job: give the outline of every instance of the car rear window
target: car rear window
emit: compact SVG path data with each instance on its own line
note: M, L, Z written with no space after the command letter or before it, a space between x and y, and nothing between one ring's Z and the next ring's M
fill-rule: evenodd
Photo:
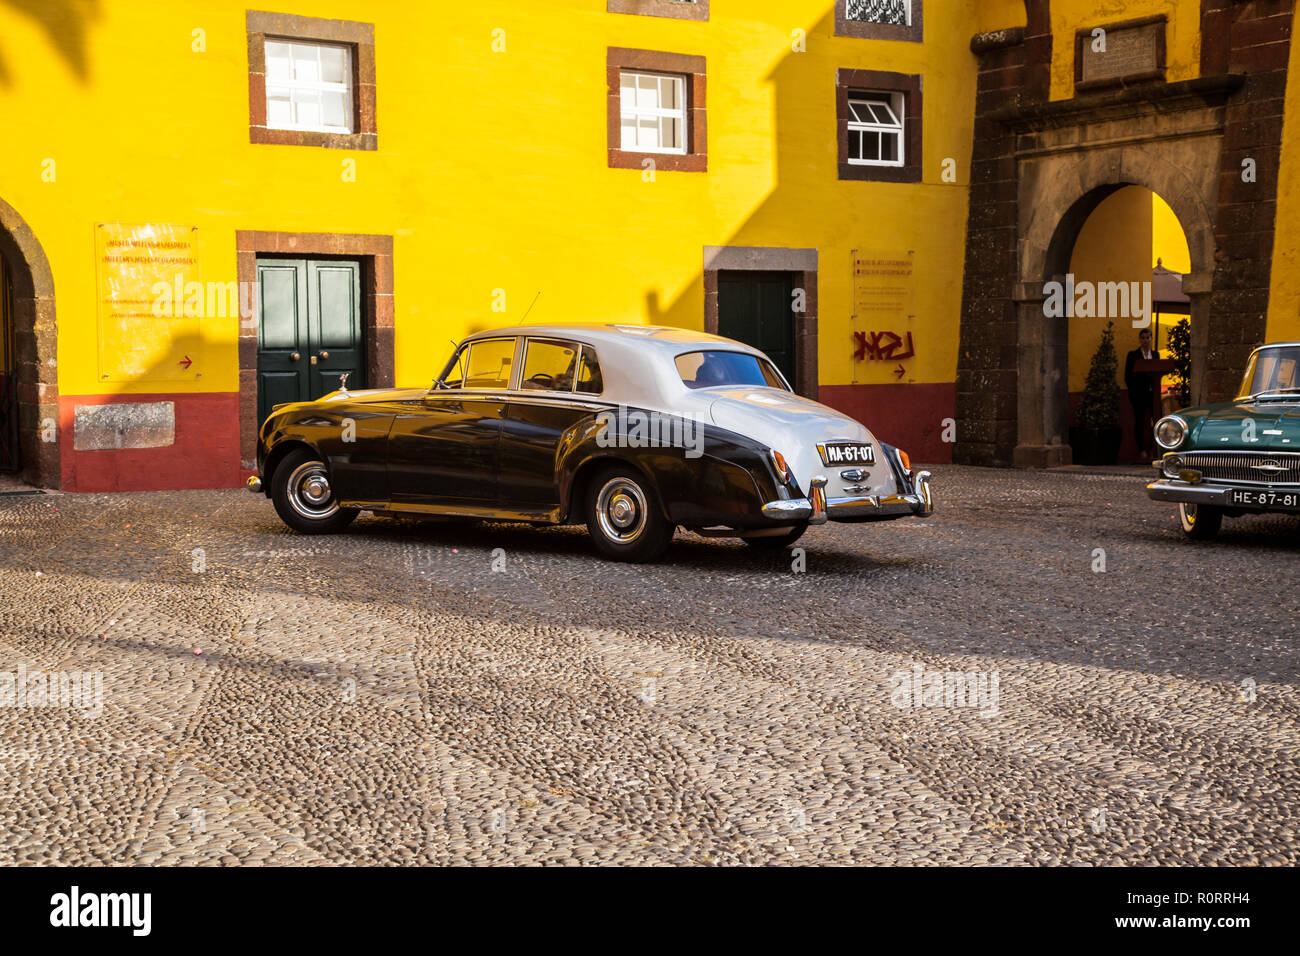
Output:
M687 352L675 358L677 369L683 383L693 389L721 386L767 386L787 391L787 387L771 363L752 354L717 350Z

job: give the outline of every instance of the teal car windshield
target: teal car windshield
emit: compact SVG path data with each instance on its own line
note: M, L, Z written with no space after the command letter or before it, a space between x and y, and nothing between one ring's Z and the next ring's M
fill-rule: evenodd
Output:
M1252 355L1244 375L1238 398L1249 398L1269 394L1291 394L1300 396L1300 344L1281 347L1260 349Z

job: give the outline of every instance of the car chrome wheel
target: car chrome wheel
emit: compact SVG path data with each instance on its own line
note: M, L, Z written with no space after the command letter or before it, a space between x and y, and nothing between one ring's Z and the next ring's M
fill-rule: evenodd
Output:
M596 512L597 521L603 534L612 541L622 544L628 544L636 540L645 529L648 511L647 499L642 489L629 478L619 477L610 480L602 487L597 497Z
M304 518L316 520L330 517L338 512L339 506L333 495L325 465L318 461L311 461L298 466L290 475L287 482L287 499L293 510Z

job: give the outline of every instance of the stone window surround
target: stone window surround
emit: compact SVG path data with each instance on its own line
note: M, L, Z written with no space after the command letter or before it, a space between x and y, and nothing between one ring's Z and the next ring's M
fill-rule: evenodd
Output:
M918 74L906 74L881 71L840 68L837 72L836 87L836 126L838 178L844 180L904 183L918 183L922 181L923 144L922 77ZM901 92L904 100L904 135L905 165L900 167L849 164L848 103L851 92Z
M704 332L717 335L719 324L719 273L724 272L778 272L792 275L796 287L805 291L805 311L795 314L795 381L790 383L798 394L817 400L819 395L818 362L818 320L817 316L818 250L775 247L706 246L703 253L704 307Z
M1074 54L1074 87L1076 93L1121 86L1127 86L1143 82L1166 81L1168 18L1166 13L1112 23L1103 23L1080 28L1076 32ZM1161 23L1156 50L1156 69L1138 74L1083 81L1083 44L1092 42L1092 31L1100 27L1108 32L1140 27Z
M334 20L250 10L246 14L249 74L249 134L251 143L313 146L342 149L377 150L374 24L350 21ZM276 129L267 127L265 45L267 37L342 44L352 49L354 133L343 133Z
M923 42L923 0L912 0L912 26L873 23L848 19L846 15L847 0L835 0L835 35L858 38Z
M615 47L608 47L607 52L607 102L608 164L610 168L634 169L641 170L645 159L653 159L656 170L699 172L707 172L706 75L706 57L700 56ZM623 70L682 75L686 80L689 153L683 154L628 151L621 149L621 74Z
M709 0L697 0L693 3L682 0L607 0L607 12L612 13L653 16L686 20L705 21L709 19Z
M240 284L257 282L257 259L259 255L273 254L306 258L333 257L361 260L362 326L363 346L368 388L391 387L394 383L394 369L393 238L386 235L236 231L237 278ZM259 331L256 321L249 326L241 322L238 342L239 380L240 454L242 470L251 471L256 467L256 441L261 423L257 420L257 375Z

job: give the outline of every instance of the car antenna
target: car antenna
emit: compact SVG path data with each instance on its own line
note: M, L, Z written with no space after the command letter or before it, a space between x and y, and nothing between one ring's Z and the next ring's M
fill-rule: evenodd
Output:
M520 325L523 325L528 315L531 311L537 300L542 293L539 289L520 321Z

